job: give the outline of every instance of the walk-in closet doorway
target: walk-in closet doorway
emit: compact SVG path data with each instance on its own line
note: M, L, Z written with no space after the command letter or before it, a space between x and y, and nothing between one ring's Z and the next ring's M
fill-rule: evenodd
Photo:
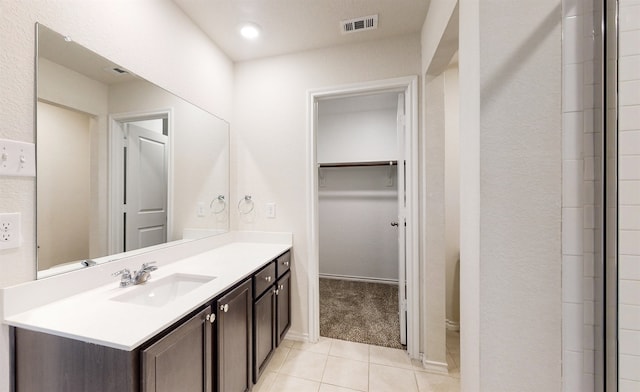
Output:
M310 272L310 340L315 341L321 336L404 349L413 357L418 357L418 290L417 240L413 239L417 231L417 153L416 78L403 78L344 88L312 92L309 96L311 115L309 153L311 160L311 200L313 213L310 230L312 255L315 259Z

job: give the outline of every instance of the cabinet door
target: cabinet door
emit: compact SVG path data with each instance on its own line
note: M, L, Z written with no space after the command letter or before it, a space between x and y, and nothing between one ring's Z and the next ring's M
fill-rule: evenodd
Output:
M278 346L286 334L291 324L291 313L290 304L291 300L290 281L291 273L287 272L283 277L278 280L276 294L277 292L276 301L277 310L276 325L276 346Z
M259 377L267 363L275 347L275 288L273 286L268 291L254 303L254 338L253 345L254 351L253 376L254 383L257 383Z
M207 307L142 352L142 392L212 392L212 341L211 308Z
M223 392L242 392L250 390L252 385L250 380L252 351L251 337L252 325L252 307L253 303L251 281L250 279L216 301L218 316L218 343L217 347L218 391Z

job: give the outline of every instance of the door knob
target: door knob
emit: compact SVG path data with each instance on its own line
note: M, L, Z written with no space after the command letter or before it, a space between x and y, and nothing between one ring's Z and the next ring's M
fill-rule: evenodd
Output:
M391 224L390 222L391 226L396 226L397 227L398 226L398 222L391 222Z
M229 305L227 304L223 304L225 305L220 305L220 310L226 313L229 309Z

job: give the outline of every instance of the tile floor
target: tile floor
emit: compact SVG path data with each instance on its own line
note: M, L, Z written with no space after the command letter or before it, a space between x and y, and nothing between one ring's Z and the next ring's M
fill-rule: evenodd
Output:
M448 375L430 373L424 370L419 361L410 360L405 351L401 350L327 338L320 338L319 342L314 344L285 340L276 351L258 383L253 388L253 392L352 392L356 391L373 392L412 392L459 391L459 333L447 331L447 354L450 371Z

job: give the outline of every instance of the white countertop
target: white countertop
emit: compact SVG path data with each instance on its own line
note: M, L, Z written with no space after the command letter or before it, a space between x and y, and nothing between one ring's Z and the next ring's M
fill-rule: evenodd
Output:
M158 270L151 272L149 283L175 273L179 273L217 277L191 291L160 307L140 305L112 300L111 298L143 286L143 285L120 288L118 279L114 279L109 283L15 314L5 314L4 322L9 325L56 335L124 350L132 350L189 313L223 292L290 248L291 243L240 242L232 242L210 250L170 263L159 266Z

